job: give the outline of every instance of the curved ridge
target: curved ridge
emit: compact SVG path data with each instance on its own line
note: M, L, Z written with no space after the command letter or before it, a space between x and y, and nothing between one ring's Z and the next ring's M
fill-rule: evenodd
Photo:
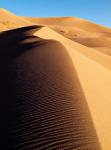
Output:
M0 66L1 70L0 87L1 92L0 97L1 101L0 101L1 127L2 143L6 149L15 150L51 150L55 149L59 150L63 149L64 150L70 149L71 150L100 150L100 146L98 140L89 111L84 94L81 87L80 83L75 70L64 46L58 42L53 40L44 40L40 38L33 36L32 33L37 27L23 28L6 32L0 35L0 39L2 39L0 42ZM4 38L9 37L6 39Z

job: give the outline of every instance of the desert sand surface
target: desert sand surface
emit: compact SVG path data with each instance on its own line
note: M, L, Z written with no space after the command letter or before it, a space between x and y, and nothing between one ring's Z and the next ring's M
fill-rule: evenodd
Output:
M2 8L0 8L0 31L4 31L7 30L21 27L26 26L32 25L33 24L29 21L24 19L24 18L17 16L14 14Z
M51 18L31 18L23 17L26 19L32 22L37 24L44 25L53 29L59 33L72 40L84 45L88 47L96 47L100 49L94 49L102 52L103 52L107 54L111 55L111 36L111 29L100 25L95 24L86 20L79 18L69 17ZM108 50L104 51L101 49L105 48Z
M2 143L5 149L14 149L18 150L35 149L39 150L45 149L50 150L57 149L84 150L88 149L93 150L100 150L99 142L96 133L86 100L84 93L81 87L79 79L70 57L66 49L60 42L53 40L45 40L39 37L33 36L33 32L41 30L42 27L38 26L32 26L13 30L1 33L0 38L0 50L1 72L1 77L0 86L1 92L0 96L2 100L0 103L1 124L2 125L1 136L3 141Z
M106 150L110 150L111 147L110 142L110 137L111 133L110 131L111 125L111 121L108 116L111 112L110 111L111 101L110 103L111 95L111 91L110 93L111 85L111 60L110 56L108 56L102 53L95 51L91 48L84 47L77 43L65 38L52 30L46 27L45 27L35 33L38 36L47 39L55 39L59 41L66 47L69 54L72 59L73 63L75 67L83 89L89 106L93 119L101 144L103 150L108 149Z
M42 150L46 149L68 150L66 149L75 150L111 150L110 138L111 136L111 120L109 115L111 114L111 59L111 29L103 26L92 23L86 20L72 17L50 18L30 18L17 16L3 9L0 9L0 31L6 31L0 33L0 40L1 82L0 88L1 90L0 96L3 101L0 101L1 127L1 135L4 147L4 148L13 150L32 149ZM7 20L8 15L10 19ZM17 28L19 29L12 30L12 29Z

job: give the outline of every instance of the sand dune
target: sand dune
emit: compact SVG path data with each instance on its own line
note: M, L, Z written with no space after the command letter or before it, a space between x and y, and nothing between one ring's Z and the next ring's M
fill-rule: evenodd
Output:
M111 55L111 48L110 44L111 38L111 29L100 25L98 25L83 19L74 17L69 17L51 18L35 18L23 17L17 16L4 9L0 9L0 31L4 31L10 29L12 29L24 26L35 24L40 25L47 26L51 28L57 32L72 40L82 44L88 47L95 47L95 50L97 50L106 54Z
M24 18L29 20L35 23L37 23L43 25L50 25L63 26L63 28L64 30L64 27L68 27L68 26L72 27L72 25L75 29L75 27L81 29L92 32L99 32L97 33L102 32L105 34L106 32L111 33L111 29L100 25L95 24L80 18L72 17L68 17L52 18L32 18L24 17Z
M75 40L73 39L80 38L89 38L87 37L91 38L106 37L111 37L111 29L109 28L107 28L103 26L95 24L91 22L87 21L83 19L71 17L51 18L31 18L23 17L26 19L33 22L34 24L38 24L47 26L53 29L66 37Z
M17 16L14 14L6 10L1 8L0 11L0 31L6 31L4 30L9 29L18 28L19 27L32 25L33 24L29 21L24 19L24 18Z
M111 57L107 55L104 55L104 54L97 51L96 52L94 48L89 48L78 43L66 38L63 36L54 31L47 27L44 27L40 30L41 31L36 33L35 31L34 35L42 37L42 38L51 39L57 40L61 42L65 47L69 47L69 45L71 49L81 52L83 54L84 54L92 60L97 62L101 65L102 65L107 68L110 69L111 69ZM47 34L50 33L49 35Z
M111 62L110 56L108 56L99 52L95 51L92 49L88 48L70 40L63 37L52 30L46 27L45 27L33 34L46 39L55 39L62 42L61 43L67 48L67 51L72 59L73 63L75 67L83 89L89 106L93 119L101 144L103 150L111 150L110 139L111 132L110 131L111 124L111 120L107 117L111 113L110 109L111 103L110 104L111 94L110 90L111 88Z
M111 29L103 26L98 25L82 19L72 17L50 18L30 18L17 16L3 9L0 9L0 31L11 30L9 31L0 33L0 67L1 71L0 78L0 88L1 92L0 94L1 136L1 142L5 149L16 150L35 149L39 150L50 149L64 150L68 149L73 150L111 150L110 138L111 136L111 121L109 117L111 104L110 100L111 98L111 51ZM18 28L20 29L10 30L14 28ZM36 26L29 26L33 24Z
M92 23L83 19L71 17L55 18L26 18L25 16L25 19L29 19L28 20L33 22L34 23L47 26L53 29L59 33L72 40L80 43L88 47L99 47L99 49L95 49L101 52L103 52L111 55L111 46L110 41L106 38L110 38L111 41L111 29L103 26ZM109 49L108 53L107 52L102 50L101 47L104 47Z
M0 50L1 71L0 86L1 92L0 96L2 100L0 103L1 125L3 125L1 130L2 142L4 148L12 150L13 149L19 150L34 149L42 150L46 149L50 150L57 149L65 149L75 150L74 149L84 150L88 149L93 150L100 150L100 147L89 111L87 103L83 92L75 69L65 47L57 41L53 40L45 40L41 38L33 36L32 33L36 30L41 30L41 28L34 26L5 32L0 35Z

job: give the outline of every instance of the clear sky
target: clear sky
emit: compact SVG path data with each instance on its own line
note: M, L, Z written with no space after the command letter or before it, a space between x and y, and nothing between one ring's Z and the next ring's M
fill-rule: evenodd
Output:
M26 16L43 17L53 17L70 16L74 16L87 19L93 22L94 22L111 27L111 0L0 0L0 7L3 8L4 8L18 15Z

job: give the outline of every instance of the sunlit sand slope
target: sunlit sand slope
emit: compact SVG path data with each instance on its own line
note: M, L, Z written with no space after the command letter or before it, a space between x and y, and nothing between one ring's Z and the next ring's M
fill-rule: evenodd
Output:
M111 148L110 140L111 132L111 121L108 116L111 112L111 101L110 103L111 95L111 60L110 56L104 54L96 51L92 48L89 48L72 41L62 36L50 29L46 27L44 27L35 33L34 35L47 39L55 39L59 41L66 47L67 51L71 58L74 66L76 70L81 84L87 100L94 123L94 124L96 128L99 139L103 150L110 150Z
M111 29L88 21L84 19L73 17L47 18L36 18L24 17L18 16L4 9L0 9L0 31L4 31L8 30L25 26L34 25L41 25L46 26L51 28L62 35L85 46L95 48L94 50L104 53L108 55L111 55Z
M55 150L53 149L62 150L100 150L98 139L96 133L89 110L85 96L82 89L75 69L67 50L61 43L54 40L45 40L38 37L31 35L36 29L42 33L41 27L33 27L35 26L10 31L0 34L0 62L1 60L0 66L1 70L0 87L1 92L0 95L0 100L1 128L2 145L4 146L4 149L17 150Z
M30 21L26 20L25 19L14 14L6 10L1 8L0 11L0 31L3 31L15 28L26 26L28 26L32 24Z
M109 55L111 55L111 29L100 25L95 24L84 19L72 17L68 17L52 18L26 18L26 17L24 18L34 23L35 24L39 24L47 26L53 29L59 33L72 40L82 44L88 47L99 47L99 49L94 49L102 52L103 52Z

